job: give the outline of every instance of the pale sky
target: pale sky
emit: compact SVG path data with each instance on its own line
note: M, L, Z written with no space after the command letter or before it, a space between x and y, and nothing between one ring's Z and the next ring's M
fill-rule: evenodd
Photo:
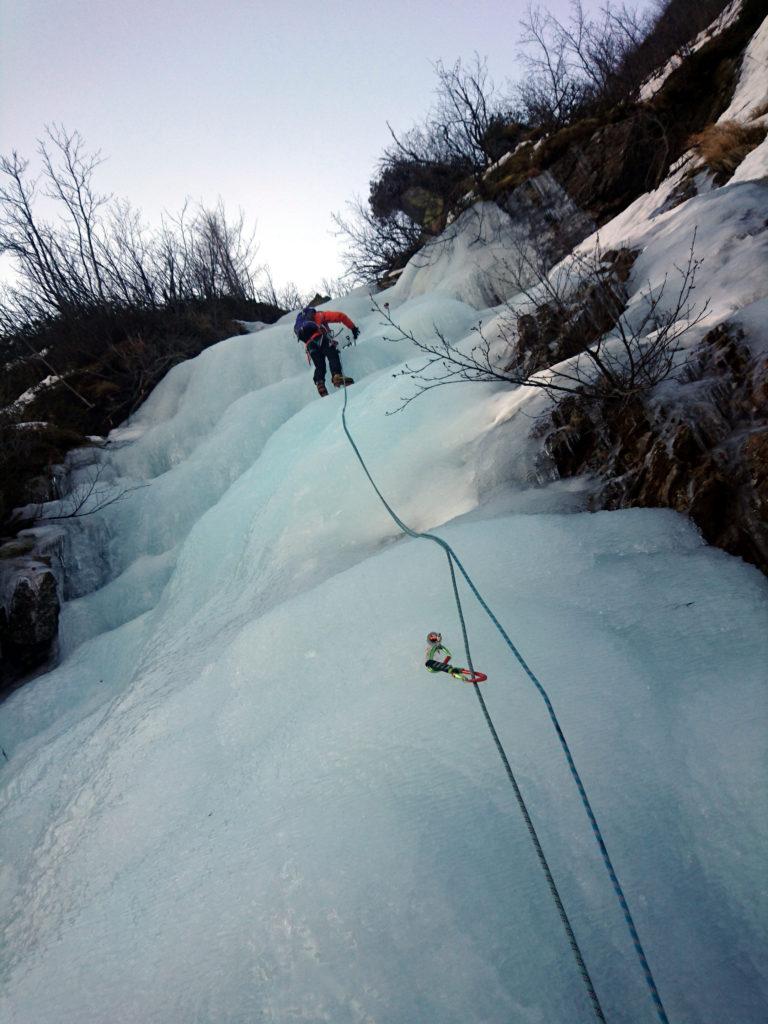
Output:
M461 3L444 0L389 0L374 10L361 4L337 0L272 3L219 0L0 0L0 152L34 156L35 140L48 122L80 130L90 149L101 149L108 160L98 171L97 186L129 199L155 222L163 209L178 210L186 196L214 204L220 195L232 214L242 207L250 224L256 222L260 261L269 262L278 283L292 279L305 291L341 271L331 215L356 193L367 196L369 179L388 138L387 119L401 132L423 117L431 102L435 79L431 61L487 56L491 75L500 83L515 73L515 43L526 0L477 0ZM554 0L550 8L565 7L564 0Z

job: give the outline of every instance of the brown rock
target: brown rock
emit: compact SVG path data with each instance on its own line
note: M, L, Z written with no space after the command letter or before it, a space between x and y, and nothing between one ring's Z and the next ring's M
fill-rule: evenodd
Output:
M15 559L20 557L29 553L34 549L35 543L33 539L28 537L24 537L7 541L0 546L0 559Z
M691 517L701 530L704 537L709 543L717 543L721 536L727 523L728 508L732 501L733 489L710 462L696 471L691 482L691 499L688 511Z
M697 442L691 428L688 424L681 424L681 426L676 430L671 443L671 450L673 458L681 462L689 463L694 461L701 451L701 447Z
M31 558L22 558L3 567L0 589L4 595L4 605L0 610L0 643L2 647L2 681L8 682L42 664L49 658L57 636L60 605L56 580L50 568Z
M752 434L744 443L742 451L749 479L749 485L754 494L756 507L765 519L765 524L768 528L768 428L764 428Z

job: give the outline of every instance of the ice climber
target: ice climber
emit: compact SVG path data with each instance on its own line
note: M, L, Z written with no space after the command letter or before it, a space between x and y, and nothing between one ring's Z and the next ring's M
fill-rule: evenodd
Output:
M328 393L325 383L326 369L326 358L330 369L334 388L344 387L354 383L353 379L345 376L342 371L337 342L329 328L329 324L340 323L349 329L356 341L360 330L343 312L319 311L312 307L306 307L298 313L294 327L297 339L305 344L308 358L312 360L315 370L313 378L320 396L325 397Z

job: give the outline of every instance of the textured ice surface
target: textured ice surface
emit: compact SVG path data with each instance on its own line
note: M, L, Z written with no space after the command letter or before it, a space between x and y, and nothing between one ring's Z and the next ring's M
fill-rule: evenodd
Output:
M444 554L431 544L403 539L375 499L341 431L339 394L321 401L286 323L223 342L170 372L135 418L90 455L116 490L139 487L95 517L99 529L69 537L77 598L63 606L61 665L20 689L0 707L0 743L9 756L0 773L0 1018L4 1024L233 1024L310 1022L579 1024L592 1014L472 689L423 670L425 632L438 628L463 662ZM606 836L673 1022L757 1024L766 1016L766 709L768 587L757 571L705 545L684 518L658 511L565 515L579 500L577 483L538 488L530 417L541 409L542 394L483 385L437 388L392 417L409 383L395 373L416 356L407 342L393 343L365 292L339 303L364 328L359 345L344 350L345 368L358 381L350 391L350 423L378 481L400 514L418 529L439 529L458 552L553 697ZM487 701L529 804L611 1024L653 1021L653 1012L588 826L541 702L486 619L466 596L474 660L488 674ZM671 214L658 214L660 195L648 197L606 233L645 247L635 288L684 256L695 221L717 254L705 272L721 318L737 303L759 309L761 237L748 234L765 187L755 182L698 197ZM408 330L472 345L479 297L461 293L460 254L445 249L441 293L414 279L377 297ZM93 536L102 536L106 584L88 594Z
M105 633L82 662L83 647L57 674L56 687L79 687L84 663L109 674L110 699L45 739L15 749L4 799L5 884L11 900L4 940L4 1019L15 1021L485 1020L586 1021L591 1018L563 936L471 689L427 674L420 665L421 637L434 626L459 639L443 555L424 542L397 545L231 628L213 621L180 619L171 605L149 633L132 622L104 651ZM673 1020L760 1021L766 996L761 960L766 908L759 896L768 816L763 783L766 587L756 572L702 545L692 529L671 513L629 512L584 516L509 516L444 529L548 686L562 718L629 894ZM540 701L476 608L468 606L476 662L490 675L486 697L538 824L611 1021L651 1020L625 932ZM225 620L236 622L239 599L231 593ZM359 512L376 514L370 496ZM137 657L114 661L127 648Z
M514 291L511 278L509 245L519 244L520 230L506 213L493 203L477 203L458 218L436 242L413 257L393 288L391 293L402 299L433 293L452 295L479 309L494 305Z

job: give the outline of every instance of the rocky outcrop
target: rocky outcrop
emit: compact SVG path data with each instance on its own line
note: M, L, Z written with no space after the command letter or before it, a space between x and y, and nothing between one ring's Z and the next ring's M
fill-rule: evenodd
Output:
M423 161L406 156L387 159L378 177L372 183L369 197L370 207L375 217L386 219L396 213L403 213L422 228L427 236L437 235L444 229L448 212L460 195L472 187L471 165L465 161L456 164L448 162Z
M573 141L559 158L553 161L550 170L578 206L586 210L596 222L602 224L628 205L639 195L656 185L666 169L667 154L663 136L664 130L656 115L641 107L618 121L599 126L586 139Z
M0 548L0 686L4 689L12 685L17 679L43 664L51 657L57 637L60 606L57 580L49 564L35 555L33 541L25 539L8 542Z
M549 172L580 210L600 227L642 194L658 185L676 162L690 149L692 133L700 133L719 119L731 101L745 50L765 16L765 0L744 0L734 22L680 61L652 98L640 103L628 97L620 104L594 109L593 113L544 136L540 130L531 133L492 168L485 180L486 196L503 205L505 196L522 184ZM692 195L696 186L686 181Z
M516 339L511 358L504 367L504 371L524 378L584 351L613 327L624 310L627 299L626 281L638 254L636 250L618 249L600 254L587 265L577 267L578 283L565 293L539 305L533 312L519 314L516 319Z
M447 210L447 205L444 197L423 187L414 186L405 190L401 196L400 207L405 214L421 226L427 234L434 235L439 234L444 227Z
M525 225L527 236L535 241L536 258L549 268L569 252L581 241L595 230L595 222L562 187L551 173L546 171L525 181L497 199L498 205L507 212L516 224Z
M707 335L674 400L645 401L637 396L609 407L576 394L561 401L537 432L544 437L545 457L560 477L590 474L597 481L588 503L593 510L633 507L667 507L689 514L707 541L768 571L768 359L755 363L740 333L720 326Z

